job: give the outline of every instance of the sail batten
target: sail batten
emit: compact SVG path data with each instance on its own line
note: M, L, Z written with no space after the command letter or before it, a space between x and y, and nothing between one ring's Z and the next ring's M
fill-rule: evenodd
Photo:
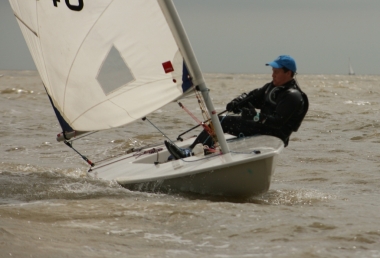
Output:
M193 76L191 66L187 66L187 58L181 50L181 43L176 34L168 23L169 19L160 6L160 0L99 0L83 1L83 5L73 8L69 1L39 1L9 0L16 16L47 92L56 110L72 129L78 131L93 131L106 129L130 123L160 108L170 102L180 98L192 87L197 78ZM171 64L165 67L164 63Z
M26 24L26 22L24 22L20 17L19 18L17 14L14 14L18 21L20 22L28 29L37 37L38 37L38 36L37 32L32 29L31 27Z

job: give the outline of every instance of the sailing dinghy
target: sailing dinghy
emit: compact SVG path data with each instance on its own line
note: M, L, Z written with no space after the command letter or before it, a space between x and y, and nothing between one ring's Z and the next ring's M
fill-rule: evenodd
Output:
M352 67L350 60L350 57L349 59L348 65L349 67L349 71L348 75L355 75L355 73Z
M171 0L27 0L9 0L16 18L24 36L54 110L63 131L56 138L71 147L72 137L89 132L109 129L125 125L145 117L156 110L195 91L200 93L208 112L218 147L215 153L206 156L202 149L194 156L178 160L168 161L169 154L164 145L133 150L129 153L111 160L94 164L81 155L91 166L88 173L91 177L116 181L123 186L133 190L148 191L186 191L204 194L232 196L249 196L265 192L269 189L278 156L284 146L281 140L270 136L260 136L241 138L224 135L203 76L175 8ZM176 144L181 147L188 146L195 139L191 138Z

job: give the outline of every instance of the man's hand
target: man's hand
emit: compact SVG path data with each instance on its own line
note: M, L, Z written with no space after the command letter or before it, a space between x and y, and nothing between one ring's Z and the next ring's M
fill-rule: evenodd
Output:
M241 108L240 105L247 96L246 92L245 94L244 92L243 94L234 99L230 102L227 104L226 109L228 112L232 112L231 111L236 114L239 114L241 112Z
M240 109L238 109L238 102L234 100L233 100L227 104L226 109L229 112L233 111L236 114L240 113Z

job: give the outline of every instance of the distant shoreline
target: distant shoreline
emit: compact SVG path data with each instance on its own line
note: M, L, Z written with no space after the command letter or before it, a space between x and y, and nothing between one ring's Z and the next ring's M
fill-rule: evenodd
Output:
M353 75L343 74L305 74L299 73L301 74L297 74L297 77L308 76L347 76L351 77L360 76L380 76L380 75L374 74L357 74ZM30 74L37 73L38 75L38 70L0 70L0 78L6 75L11 75L12 73L25 74L29 73ZM221 73L215 72L211 73L205 72L202 74L207 75L215 75L222 74L231 76L236 75L260 75L271 76L271 73L227 73L219 72Z

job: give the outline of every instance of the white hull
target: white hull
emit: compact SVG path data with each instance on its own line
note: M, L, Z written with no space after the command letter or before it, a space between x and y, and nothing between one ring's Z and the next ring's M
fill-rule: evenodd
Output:
M102 164L98 164L89 171L89 176L107 180L115 180L121 185L131 190L161 192L173 192L177 191L238 197L245 197L266 192L269 188L278 155L283 150L283 144L280 139L269 136L257 136L237 139L231 139L228 144L231 153L222 155L195 156L179 160L167 162L169 154L164 145L154 147L163 150L150 154L136 155L153 148L143 149L106 162ZM192 143L193 138L176 144L180 146L186 146Z

